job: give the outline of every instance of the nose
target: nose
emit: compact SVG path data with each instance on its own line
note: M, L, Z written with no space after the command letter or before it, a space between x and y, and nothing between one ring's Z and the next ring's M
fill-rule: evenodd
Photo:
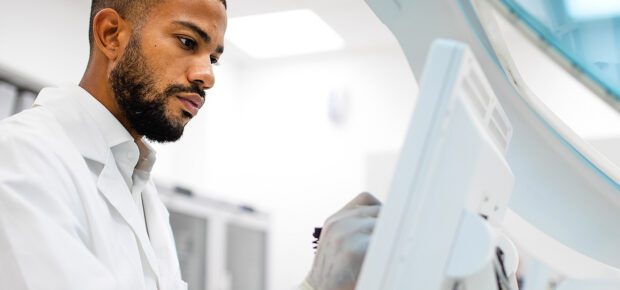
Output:
M213 87L215 81L212 66L210 62L207 64L201 64L192 66L189 70L187 77L189 82L197 84L204 90L209 89Z

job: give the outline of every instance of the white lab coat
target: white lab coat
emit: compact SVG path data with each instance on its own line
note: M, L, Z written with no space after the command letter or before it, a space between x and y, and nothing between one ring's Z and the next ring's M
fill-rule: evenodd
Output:
M159 198L152 182L147 185L143 193L143 202L148 234L130 193L103 138L74 97L70 89L44 89L39 96L34 108L0 122L0 290L143 290L144 273L141 263L141 252L146 257L148 269L155 274L159 290L186 290L188 285L182 282L167 211Z

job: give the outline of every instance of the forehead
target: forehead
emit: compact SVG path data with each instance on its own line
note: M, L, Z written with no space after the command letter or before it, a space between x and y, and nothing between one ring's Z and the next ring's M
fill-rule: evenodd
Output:
M211 35L214 41L219 42L223 42L223 35L226 29L227 21L226 9L220 0L166 0L152 7L145 22L145 28L151 25L157 26L164 25L170 25L177 21L191 22Z

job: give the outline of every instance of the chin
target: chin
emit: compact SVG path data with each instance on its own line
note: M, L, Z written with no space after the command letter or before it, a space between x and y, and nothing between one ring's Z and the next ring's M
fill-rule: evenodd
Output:
M169 118L169 123L175 125L175 127L179 127L183 128L191 121L192 117L191 115L188 116L184 114L179 115L181 116L176 116L173 118Z

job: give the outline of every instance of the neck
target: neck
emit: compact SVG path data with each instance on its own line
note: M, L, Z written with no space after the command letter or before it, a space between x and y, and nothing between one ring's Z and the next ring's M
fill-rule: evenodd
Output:
M113 91L106 75L104 75L100 72L96 72L89 66L84 75L79 84L79 85L103 105L125 128L135 140L139 140L143 137L136 132L130 124L128 120L122 112L117 102Z

